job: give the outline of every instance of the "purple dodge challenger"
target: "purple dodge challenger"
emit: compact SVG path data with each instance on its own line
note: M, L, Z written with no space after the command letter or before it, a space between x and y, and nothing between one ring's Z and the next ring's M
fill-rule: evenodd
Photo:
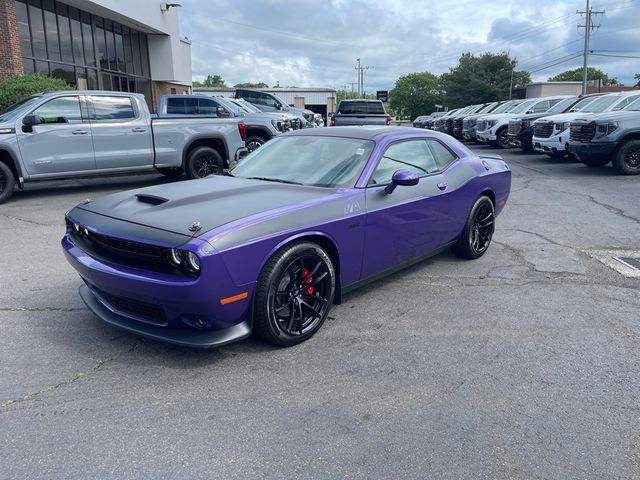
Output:
M66 233L61 241L66 257L84 281L79 293L90 310L107 323L144 336L185 346L212 347L243 339L253 332L276 345L290 346L310 338L321 327L333 303L339 303L344 293L451 247L459 257L474 259L484 254L491 243L496 218L509 198L511 169L498 157L478 157L452 137L427 130L401 127L338 127L329 129L306 129L283 134L249 155L226 176L216 176L116 193L78 205L66 215Z

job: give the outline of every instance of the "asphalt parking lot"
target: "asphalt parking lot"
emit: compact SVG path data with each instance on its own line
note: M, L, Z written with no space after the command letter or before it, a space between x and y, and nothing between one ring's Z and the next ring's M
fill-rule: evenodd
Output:
M0 478L60 479L195 478L318 478L629 479L640 477L640 274L612 259L616 255L640 257L640 177L621 177L611 168L591 169L572 161L479 146L474 150L502 154L513 170L512 193L488 253L476 262L462 261L446 253L348 295L314 339L290 349L275 348L252 339L214 350L189 350L142 339L102 324L84 306L76 291L81 281L64 259L60 247L64 212L87 197L167 181L158 175L31 185L0 208L2 254L0 308Z

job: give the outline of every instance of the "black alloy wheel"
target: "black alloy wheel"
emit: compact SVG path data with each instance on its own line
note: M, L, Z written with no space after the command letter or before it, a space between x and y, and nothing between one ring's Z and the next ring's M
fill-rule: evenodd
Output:
M476 259L483 255L489 248L495 228L495 215L494 206L491 200L487 196L482 196L477 199L472 208L461 236L457 242L452 248L453 252L459 257L469 259Z
M203 146L195 148L189 155L186 163L185 170L188 177L193 179L198 178L203 178L210 175L217 174L222 174L224 169L224 163L218 152L212 148Z
M2 203L12 196L15 186L15 177L12 171L9 166L4 163L5 162L0 161L0 203Z
M613 165L619 173L626 175L636 175L640 174L640 140L628 140L621 145L620 145L613 159Z
M497 134L497 145L501 148L506 149L510 148L508 134L508 129L504 126Z
M330 258L322 248L312 242L301 242L284 247L269 260L261 272L256 289L254 312L254 330L260 337L269 342L281 346L292 346L306 340L316 333L323 324L332 305L335 291L335 272Z

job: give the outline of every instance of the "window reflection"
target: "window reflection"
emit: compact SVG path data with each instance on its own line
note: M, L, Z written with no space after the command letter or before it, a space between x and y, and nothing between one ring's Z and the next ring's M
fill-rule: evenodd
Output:
M100 121L131 119L135 118L134 110L130 100L128 97L118 97L112 96L108 97L104 96L92 96L90 98L96 115L91 120Z

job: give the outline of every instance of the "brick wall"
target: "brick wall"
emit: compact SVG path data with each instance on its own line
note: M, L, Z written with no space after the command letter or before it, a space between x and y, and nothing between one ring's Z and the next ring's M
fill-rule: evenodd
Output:
M0 0L0 79L5 79L15 75L23 74L23 67L20 46L19 34L16 16L15 4L15 0Z
M158 98L162 95L173 94L171 93L182 94L186 94L190 93L191 87L178 84L163 82L152 81L153 106L153 110L157 111ZM175 91L171 92L173 88Z

